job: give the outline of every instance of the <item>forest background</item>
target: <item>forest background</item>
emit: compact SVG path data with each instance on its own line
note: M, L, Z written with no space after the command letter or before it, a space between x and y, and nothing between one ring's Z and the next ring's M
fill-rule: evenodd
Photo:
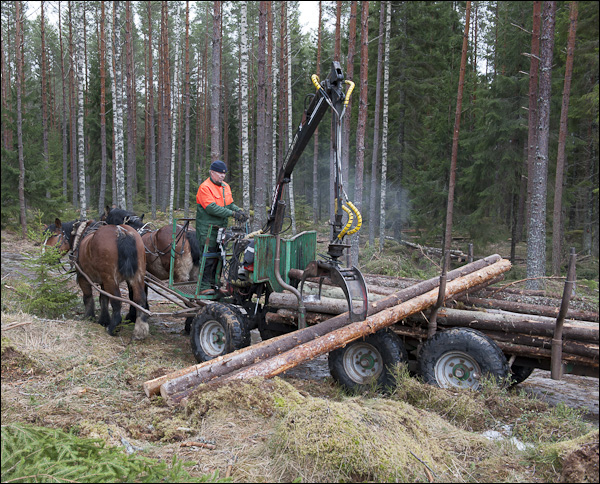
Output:
M2 177L1 181L2 227L19 227L25 238L28 222L81 217L96 218L107 205L116 205L153 219L179 211L194 217L196 187L207 177L210 160L223 159L229 167L228 179L238 205L253 213L254 229L264 225L277 171L313 90L310 75L328 76L332 60L340 60L346 78L357 83L344 123L342 169L349 197L362 212L366 229L359 244L382 247L385 236L400 240L408 230L439 246L451 190L454 231L480 243L501 239L527 243L528 260L542 261L537 274L565 272L568 245L598 258L598 2L313 2L320 29L304 34L299 23L299 2L28 2L2 1ZM288 194L293 229L325 225L330 216L330 152L331 124L326 116L297 166ZM460 76L463 37L467 40L465 69ZM450 180L455 146L456 194Z

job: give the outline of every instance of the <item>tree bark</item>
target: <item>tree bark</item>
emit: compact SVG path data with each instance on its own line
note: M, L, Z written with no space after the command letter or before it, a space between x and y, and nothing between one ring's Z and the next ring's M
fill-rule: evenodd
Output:
M135 77L133 61L132 32L132 25L131 2L127 0L126 5L126 23L125 36L126 58L126 83L127 105L127 168L126 191L126 206L128 210L133 211L134 190L134 186L136 163L135 156L136 152L135 125L135 120L134 109L136 92L135 91Z
M346 345L360 338L376 332L393 324L434 304L439 292L435 289L373 314L363 321L347 324L301 344L296 343L292 348L284 352L229 373L215 379L212 383L222 383L234 380L257 377L271 378L284 372L306 361L333 350ZM471 285L480 284L510 269L510 262L506 260L501 260L485 268L454 280L446 286L446 298L465 290ZM172 404L183 403L189 396L191 391L185 391L167 397L168 402ZM337 318L332 318L323 323L323 327Z
M204 378L215 376L229 372L242 367L250 362L264 359L287 350L332 330L345 326L350 321L347 313L328 320L314 328L309 327L293 333L268 340L250 347L241 349L229 354L218 357L213 360L189 367L167 375L145 382L144 387L147 397L158 393L162 384L178 377L192 385L196 385L202 382ZM439 284L439 278L435 277L406 289L400 291L393 295L370 306L368 310L369 315L374 314L432 290ZM452 280L472 273L499 262L502 258L496 254L448 272L448 280ZM215 369L218 364L223 369L217 369L215 375Z
M361 4L362 8L361 13L361 53L360 84L358 118L356 141L356 154L355 177L354 204L360 213L362 211L363 203L364 163L366 145L365 141L368 110L368 24L369 2L364 0ZM357 233L351 236L351 265L358 266L359 235Z
M265 129L266 121L266 73L265 69L266 57L267 2L261 1L259 4L259 35L257 59L258 60L257 83L257 155L255 165L255 169L254 206L255 210L254 221L254 229L258 229L266 223L266 175L268 164L268 151L267 147L268 141Z
M528 129L527 168L527 187L526 206L527 226L529 226L531 215L531 204L533 181L533 174L538 133L537 129L538 109L537 93L538 91L540 36L541 22L541 1L533 1L533 18L530 59L529 90Z
M24 83L23 73L24 49L22 14L21 2L17 0L15 3L16 11L16 19L15 42L16 54L15 58L16 62L16 85L17 107L17 145L19 165L19 178L18 185L21 231L22 238L25 239L27 232L27 225L24 182L25 178L25 169L23 148L22 121L22 87Z
M549 1L544 3L544 8L541 41L541 68L539 98L538 138L536 148L536 156L533 171L530 224L528 228L527 255L527 277L532 279L526 282L529 289L540 289L542 283L539 277L545 276L546 270L546 216L547 182L550 118L551 86L552 61L554 45L554 37L556 2Z
M46 68L45 28L44 5L44 0L41 3L41 60L42 107L42 120L43 142L43 151L44 163L46 171L49 172L49 160L48 137L47 89ZM46 190L46 198L50 199L50 186L48 183Z
M560 122L556 170L553 215L552 252L552 273L559 276L561 271L562 249L563 234L562 211L562 199L564 179L565 163L565 150L571 81L573 66L573 56L574 52L578 13L577 2L574 1L570 3L570 25L568 38L563 95Z
M240 42L241 58L241 83L240 87L241 99L241 149L243 200L243 207L246 213L249 213L250 207L250 180L249 151L249 120L248 81L248 44L247 29L248 25L247 12L248 2L244 0L241 4L241 19L240 32L241 38Z
M319 132L317 127L314 133L313 174L313 192L312 197L313 219L313 223L316 224L319 218L319 183L318 185L319 179L318 171L319 163L319 147L318 138ZM319 13L317 31L317 50L316 73L317 77L320 78L321 50L321 36L322 14L322 1L319 1Z
M149 106L148 121L149 125L148 128L149 138L148 142L149 150L149 164L150 186L150 200L152 217L153 221L156 217L156 205L157 201L156 184L156 155L155 132L154 105L154 90L153 67L153 52L152 29L152 13L151 2L147 2L148 22L148 50L149 54L148 65L149 74L148 85Z
M380 126L381 90L381 83L383 64L384 43L385 37L385 3L381 1L379 6L380 10L379 34L377 68L376 89L374 116L373 145L371 168L371 181L369 201L369 247L373 247L374 243L376 227L377 192L378 158Z
M186 71L185 86L185 167L184 190L184 217L189 218L190 179L190 78L189 55L189 0L186 3L186 16L185 45L185 66Z
M175 174L175 157L177 134L177 125L179 102L179 73L180 67L179 46L180 30L179 26L180 20L180 6L178 5L175 21L175 56L173 82L172 103L171 147L170 162L170 180L169 203L169 222L173 224L174 202Z
M84 118L84 77L85 73L84 50L84 39L83 33L85 20L83 2L81 2L77 10L77 25L78 31L77 35L78 41L77 51L78 69L78 86L77 90L78 106L78 156L79 188L80 216L83 220L87 219L87 196L86 192L85 159Z
M212 62L211 67L212 71L211 92L211 117L210 122L211 144L211 162L220 158L222 153L221 142L220 117L220 100L221 96L220 73L221 68L220 64L221 32L220 28L221 24L221 18L220 1L214 1L213 18L212 56Z
M386 212L387 180L387 158L388 136L389 102L389 62L391 19L391 1L386 1L386 29L385 40L383 94L383 109L382 148L381 188L380 197L380 210L379 233L379 252L383 251L385 238Z

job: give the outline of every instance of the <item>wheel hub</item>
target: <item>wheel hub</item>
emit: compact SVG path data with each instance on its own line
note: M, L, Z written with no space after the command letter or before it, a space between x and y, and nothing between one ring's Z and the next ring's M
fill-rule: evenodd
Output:
M347 375L354 381L359 384L364 384L379 377L383 370L382 357L378 350L373 345L362 342L360 343L354 343L346 352L344 356L344 367Z
M481 371L477 362L468 354L458 351L453 351L444 354L436 363L435 368L436 379L442 388L452 388L452 387L477 389L480 385Z

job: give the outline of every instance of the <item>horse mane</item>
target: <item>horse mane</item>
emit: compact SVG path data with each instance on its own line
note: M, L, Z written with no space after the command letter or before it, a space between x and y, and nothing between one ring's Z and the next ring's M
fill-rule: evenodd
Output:
M117 207L113 208L106 207L104 214L102 214L100 218L108 224L116 225L125 224L132 226L136 230L140 229L144 226L143 219L144 215L138 216L133 212L123 209Z

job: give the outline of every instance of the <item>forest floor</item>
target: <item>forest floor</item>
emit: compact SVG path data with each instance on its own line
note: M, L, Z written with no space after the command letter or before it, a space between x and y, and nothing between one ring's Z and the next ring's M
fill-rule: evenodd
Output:
M537 369L527 381L508 390L488 385L480 392L442 390L422 383L403 369L397 372L398 387L391 395L372 390L359 395L347 395L329 377L326 355L297 367L279 377L238 382L217 387L202 386L185 408L167 406L160 397L147 398L141 388L144 381L196 363L181 318L151 317L150 337L140 342L131 342L132 325L124 325L114 338L98 325L84 319L80 299L69 313L55 319L23 312L14 288L27 281L23 261L40 250L34 243L21 241L14 232L2 230L2 410L3 444L5 426L20 423L65 430L84 438L97 438L130 454L153 458L170 465L175 455L193 480L223 480L231 482L354 482L377 481L418 482L597 482L598 471L598 379L568 375L561 381L550 380L549 373ZM152 296L149 307L155 312L168 312L170 303ZM597 288L589 303L598 310ZM77 294L81 294L73 279L67 285ZM253 330L252 342L261 337Z

